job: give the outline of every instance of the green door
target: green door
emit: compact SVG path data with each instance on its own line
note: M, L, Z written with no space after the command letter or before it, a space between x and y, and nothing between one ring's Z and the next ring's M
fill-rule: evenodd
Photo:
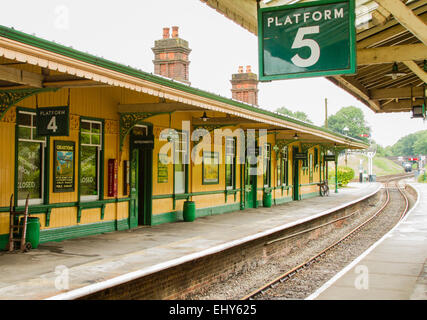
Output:
M250 157L247 157L245 167L245 207L248 208L256 208L257 198L257 177L256 173L257 171L256 156L253 160L256 162L251 164L250 159Z
M138 224L138 217L139 183L139 149L133 149L131 153L130 168L130 203L129 220L129 224L130 228L135 228Z
M299 160L296 160L295 158L295 154L300 151L298 147L294 147L293 150L293 176L293 200L299 200Z

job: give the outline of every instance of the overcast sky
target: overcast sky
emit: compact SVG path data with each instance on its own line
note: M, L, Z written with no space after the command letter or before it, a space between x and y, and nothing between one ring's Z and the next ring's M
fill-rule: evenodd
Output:
M0 13L0 24L59 43L149 72L153 72L153 51L154 41L162 38L162 27L179 26L179 36L188 41L191 49L190 80L192 86L198 88L231 98L231 74L236 73L239 65L246 66L251 64L253 72L258 73L258 54L257 37L217 12L199 0L164 0L146 1L124 0L120 1L80 0L67 1L45 0L41 1L25 0L3 1ZM376 114L349 94L321 77L311 79L281 80L259 84L259 106L265 109L274 110L283 106L294 111L305 111L316 125L323 125L325 116L324 101L328 98L328 115L335 114L342 106L357 106L363 110L367 121L372 128L373 139L384 146L392 145L400 138L410 133L427 129L427 125L421 119L411 119L411 113Z

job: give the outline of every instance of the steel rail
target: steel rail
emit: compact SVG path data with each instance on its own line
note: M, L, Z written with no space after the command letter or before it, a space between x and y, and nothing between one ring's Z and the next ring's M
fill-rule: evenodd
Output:
M299 265L277 277L276 278L248 294L239 300L247 300L259 294L263 294L265 292L269 289L274 287L279 282L283 282L287 280L291 277L296 273L306 267L310 265L326 254L326 252L335 247L345 240L349 238L366 225L379 215L385 208L389 204L390 200L389 185L390 181L399 180L407 176L401 176L397 177L393 177L386 181L384 185L386 192L386 199L383 205L368 219L352 230L344 236L337 241L320 252ZM406 213L409 207L409 203L408 199L399 188L398 189L405 199L406 204L405 209L401 214L399 219L402 219Z

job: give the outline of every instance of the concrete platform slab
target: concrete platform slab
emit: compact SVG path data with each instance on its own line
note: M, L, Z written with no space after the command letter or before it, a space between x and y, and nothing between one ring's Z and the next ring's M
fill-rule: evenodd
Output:
M42 244L38 249L25 253L0 253L0 299L41 299L45 298L66 299L76 298L83 292L87 293L100 288L162 270L202 256L223 250L244 242L276 232L322 216L359 201L377 192L381 186L378 182L361 184L356 183L345 189L341 189L339 194L331 193L329 197L318 197L284 204L267 208L259 208L199 218L192 223L178 222L146 227L139 227L135 229ZM64 279L69 279L65 284Z

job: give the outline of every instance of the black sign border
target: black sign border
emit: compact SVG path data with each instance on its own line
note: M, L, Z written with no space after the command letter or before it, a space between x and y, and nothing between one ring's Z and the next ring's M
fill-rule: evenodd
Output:
M48 136L69 136L70 128L70 116L69 107L67 106L56 106L52 107L47 107L37 108L36 111L36 135L41 137ZM39 124L40 118L40 111L44 110L42 111L49 110L65 110L66 112L66 119L67 117L66 123L66 127L65 134L62 133L65 133L61 131L58 133L49 132L49 134L41 134L40 131L40 122Z

